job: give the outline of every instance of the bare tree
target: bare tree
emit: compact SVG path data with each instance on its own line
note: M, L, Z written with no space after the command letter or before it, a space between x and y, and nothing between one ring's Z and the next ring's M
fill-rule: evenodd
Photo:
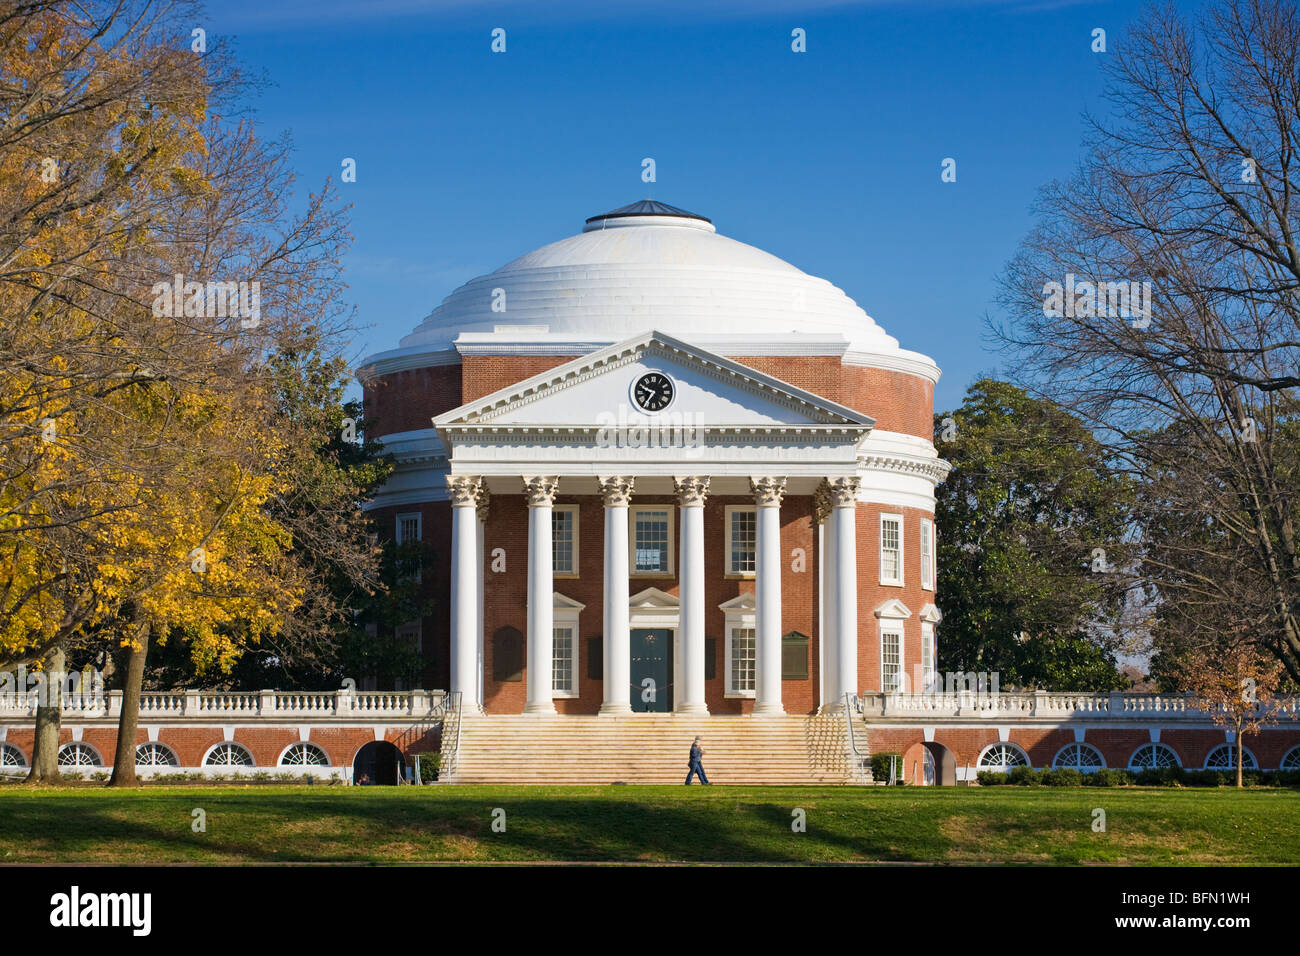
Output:
M1141 481L1142 580L1170 623L1205 640L1244 632L1281 662L1293 680L1300 680L1300 553L1297 549L1297 388L1300 384L1300 254L1295 198L1300 185L1300 11L1288 0L1220 0L1191 21L1171 4L1149 8L1107 62L1110 115L1090 120L1086 155L1077 174L1042 190L1037 225L1005 272L1002 301L1010 318L995 330L1017 357L1025 381L1078 413L1104 437L1117 460Z

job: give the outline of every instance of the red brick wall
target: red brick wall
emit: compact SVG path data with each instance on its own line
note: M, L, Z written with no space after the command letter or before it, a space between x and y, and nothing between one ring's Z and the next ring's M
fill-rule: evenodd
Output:
M392 433L432 428L432 418L462 404L462 368L457 364L400 371L373 378L364 386L364 402L368 437L375 438Z

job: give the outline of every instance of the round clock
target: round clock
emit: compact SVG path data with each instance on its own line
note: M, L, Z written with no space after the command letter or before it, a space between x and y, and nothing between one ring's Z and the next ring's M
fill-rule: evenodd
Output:
M633 384L631 392L634 403L639 408L648 412L660 412L667 408L672 402L675 396L675 384L668 375L657 371L650 371L640 376Z

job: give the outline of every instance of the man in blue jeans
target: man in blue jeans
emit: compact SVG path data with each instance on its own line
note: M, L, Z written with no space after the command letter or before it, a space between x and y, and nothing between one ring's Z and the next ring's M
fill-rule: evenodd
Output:
M689 771L684 785L690 785L694 776L698 775L702 785L709 785L708 781L702 766L702 757L703 751L700 745L702 739L697 736L691 746L689 760Z

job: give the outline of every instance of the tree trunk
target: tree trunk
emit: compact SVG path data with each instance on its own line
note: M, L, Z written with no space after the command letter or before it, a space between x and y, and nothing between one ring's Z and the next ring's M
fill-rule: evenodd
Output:
M66 662L64 647L60 644L53 647L44 658L44 689L38 698L35 721L35 731L31 770L27 778L28 782L58 782L61 778L58 764L63 678Z
M1238 789L1243 788L1243 768L1244 744L1240 726L1238 728L1236 738L1236 785Z
M146 660L151 633L149 625L145 624L140 629L135 641L125 652L125 661L122 699L113 769L108 785L112 787L138 787L136 771L136 755L139 708Z

